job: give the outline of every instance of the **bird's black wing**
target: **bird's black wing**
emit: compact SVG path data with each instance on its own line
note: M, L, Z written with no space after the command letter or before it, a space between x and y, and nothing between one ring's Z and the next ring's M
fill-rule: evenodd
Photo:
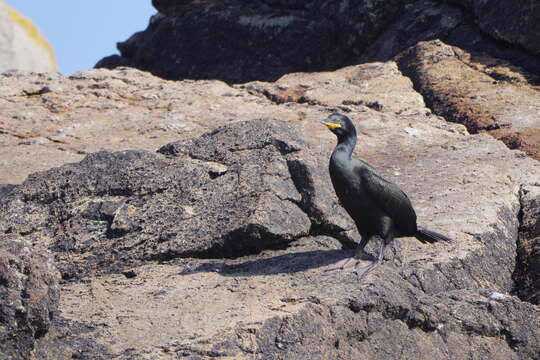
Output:
M385 179L374 171L370 166L365 163L356 160L354 166L354 171L361 179L362 188L368 193L371 198L388 216L392 218L397 229L402 236L414 236L417 231L416 218L416 214L411 202L405 193L395 184Z

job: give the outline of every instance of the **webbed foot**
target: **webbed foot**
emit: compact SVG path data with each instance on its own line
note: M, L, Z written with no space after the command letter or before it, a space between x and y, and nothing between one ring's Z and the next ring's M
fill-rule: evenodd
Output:
M368 274L379 266L382 262L377 261L379 260L373 260L372 263L366 266L356 266L354 270L353 271L357 276L359 281L360 281L365 278Z
M377 260L371 255L363 252L361 252L351 257L346 258L337 262L326 267L325 271L342 270L351 269L355 272L358 267L365 267L370 266L370 264Z
M376 258L371 255L366 253L361 249L358 250L356 255L342 260L334 264L328 266L325 271L339 270L343 270L349 268L353 268L353 272L357 274L359 281L366 277L367 275L381 264L383 260L383 256L385 247L384 241L380 247Z

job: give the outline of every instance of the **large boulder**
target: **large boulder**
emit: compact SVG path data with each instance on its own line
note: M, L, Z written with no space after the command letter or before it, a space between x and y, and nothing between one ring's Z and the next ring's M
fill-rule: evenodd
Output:
M34 247L27 241L21 237L1 233L0 238L0 358L5 359L28 359L35 351L36 341L44 336L48 331L55 313L58 307L59 295L58 277L51 254L38 246Z
M10 7L2 0L0 0L0 72L12 69L25 70L39 72L49 72L56 71L56 62L52 48L36 26L28 19Z

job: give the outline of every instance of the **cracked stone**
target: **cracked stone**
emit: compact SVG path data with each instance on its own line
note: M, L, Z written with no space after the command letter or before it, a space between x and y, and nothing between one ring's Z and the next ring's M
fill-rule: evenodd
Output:
M493 73L486 70L500 64L508 72L512 72L513 68L499 59L487 56L477 57L459 48L450 46L438 40L428 42L421 42L399 55L398 64L403 73L411 78L416 89L422 94L427 105L435 114L443 116L446 120L463 124L473 133L484 131L503 141L509 148L522 150L536 159L540 159L540 123L536 115L540 110L540 93L526 81L523 85L507 79L495 80ZM522 74L528 78L527 73L519 68L515 73Z
M293 179L288 162L293 156L299 164L322 161L311 153L311 147L297 136L294 129L284 122L264 119L256 121L243 122L219 128L194 140L170 144L162 148L158 154L141 151L126 151L115 153L103 151L90 155L79 163L70 164L32 176L24 183L16 187L2 199L4 214L1 227L12 232L29 232L38 237L49 237L48 244L59 252L59 267L65 279L89 275L95 271L108 272L145 260L193 256L212 257L237 256L283 245L310 233L313 221L324 222L324 212L318 206L332 207L336 200L332 192L325 193L332 196L318 201L308 200L302 205L302 199L308 197L306 188L299 188ZM304 174L320 184L322 172L312 173ZM227 164L220 176L215 175L216 164ZM82 259L74 254L84 254Z
M6 359L21 359L30 358L35 351L37 340L45 336L51 325L53 317L58 308L59 300L59 294L58 275L51 254L45 249L38 247L34 247L22 237L12 235L0 234L0 357Z

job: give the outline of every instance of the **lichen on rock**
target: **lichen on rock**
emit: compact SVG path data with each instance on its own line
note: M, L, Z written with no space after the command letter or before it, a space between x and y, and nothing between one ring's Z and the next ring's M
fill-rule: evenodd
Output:
M1 21L0 32L0 71L12 70L12 69L42 72L54 72L57 68L56 61L52 47L44 37L39 29L26 17L9 6L2 0L0 3L0 17Z

